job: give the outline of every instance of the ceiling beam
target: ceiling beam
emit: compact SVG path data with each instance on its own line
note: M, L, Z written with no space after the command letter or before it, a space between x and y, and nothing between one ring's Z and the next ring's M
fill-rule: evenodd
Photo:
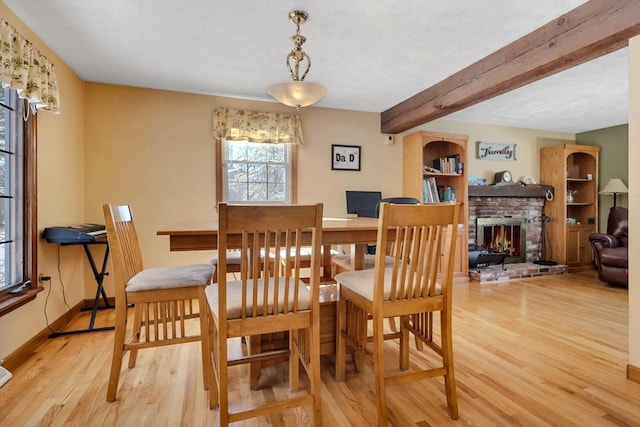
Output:
M591 0L578 7L423 91L381 113L381 134L396 134L452 113L606 54L626 46L630 38L640 33L640 0Z

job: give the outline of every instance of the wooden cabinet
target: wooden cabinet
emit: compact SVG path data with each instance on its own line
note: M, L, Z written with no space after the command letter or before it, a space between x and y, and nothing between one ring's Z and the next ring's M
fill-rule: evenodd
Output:
M589 265L592 263L593 253L589 239L589 235L595 232L595 225L574 225L567 227L566 242L566 261L567 265L575 266L580 265Z
M456 244L455 277L468 277L468 231L467 226L468 220L467 165L467 156L468 136L464 135L424 131L420 131L403 137L403 196L414 197L426 203L423 188L424 181L432 179L442 194L455 194L455 198L461 205L458 233ZM451 159L450 165L455 165L440 173L429 170L436 166L440 166L445 169L442 165L447 159Z
M544 212L550 219L546 224L547 241L546 258L571 267L583 267L592 265L592 253L588 238L590 234L596 231L598 220L597 192L599 147L569 144L540 148L540 180L542 184L554 186L555 198L546 202Z

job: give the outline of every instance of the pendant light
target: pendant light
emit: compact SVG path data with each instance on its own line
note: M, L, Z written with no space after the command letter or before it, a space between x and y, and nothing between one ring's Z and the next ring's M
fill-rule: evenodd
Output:
M294 107L298 110L302 107L308 106L317 102L325 96L327 88L321 84L317 83L304 81L311 67L311 61L309 56L302 50L302 46L306 41L306 37L300 34L300 25L308 19L308 15L305 11L295 10L289 13L289 20L296 25L296 34L290 37L294 44L294 49L286 56L286 61L289 73L293 80L293 82L279 83L268 86L266 90L268 94L278 101L286 105ZM300 69L301 63L307 67L300 77Z

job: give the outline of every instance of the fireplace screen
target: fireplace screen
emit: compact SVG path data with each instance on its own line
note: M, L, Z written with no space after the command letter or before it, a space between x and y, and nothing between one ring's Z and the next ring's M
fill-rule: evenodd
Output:
M491 217L487 218L478 218L476 227L477 245L491 253L497 253L506 254L505 263L515 263L526 262L526 220L522 218Z

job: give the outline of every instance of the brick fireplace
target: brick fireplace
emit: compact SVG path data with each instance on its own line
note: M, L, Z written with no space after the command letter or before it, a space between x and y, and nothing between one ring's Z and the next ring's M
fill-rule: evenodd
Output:
M523 186L515 184L514 185L492 186L469 186L468 209L469 219L468 228L469 232L468 239L469 245L486 246L487 240L484 231L488 229L483 225L480 233L478 233L477 219L492 219L493 224L506 224L509 235L510 242L514 240L512 223L522 224L518 231L522 230L522 236L518 236L517 248L509 249L510 255L505 262L532 262L540 258L539 249L541 233L541 220L547 191L554 191L550 186ZM512 252L518 252L517 256L511 256ZM503 227L494 233L498 233L501 229L506 233ZM483 241L477 241L479 236Z
M468 228L470 245L494 244L500 249L507 248L510 254L520 252L519 257L508 257L505 261L511 264L491 265L480 268L469 268L470 279L486 283L551 274L567 274L567 265L548 266L535 264L532 262L541 258L539 245L541 236L544 203L549 192L553 195L553 188L549 186L491 185L493 186L469 186L468 208L469 216ZM497 230L493 225L489 227L492 243L487 242L483 234L488 229L482 223L486 218L497 225ZM515 242L513 226L523 232L518 238L521 242ZM477 219L481 219L481 229L477 225ZM506 242L503 238L496 235L505 235Z

